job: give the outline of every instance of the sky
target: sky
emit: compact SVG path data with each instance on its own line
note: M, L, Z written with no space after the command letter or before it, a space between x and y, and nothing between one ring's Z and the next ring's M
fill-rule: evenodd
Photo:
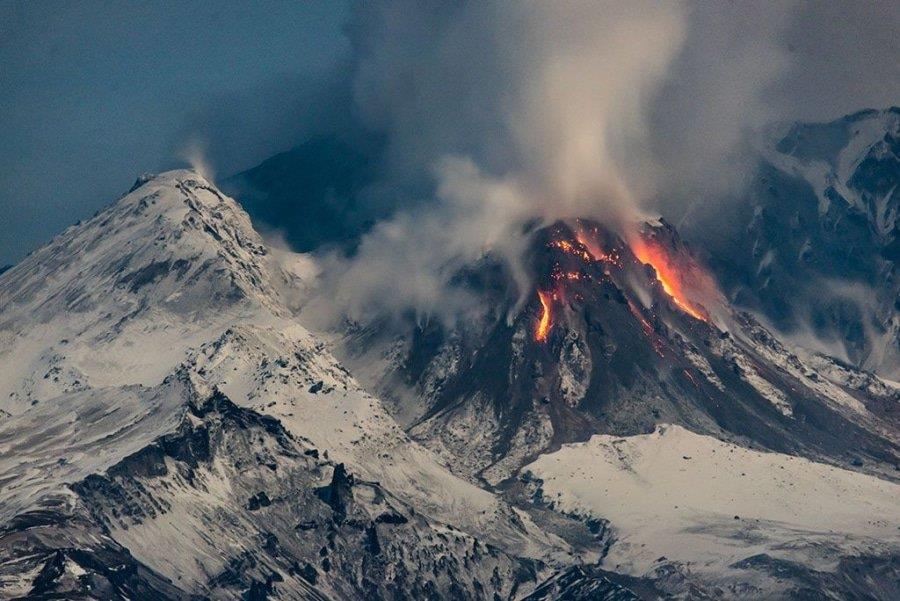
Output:
M15 262L76 220L86 218L127 190L139 174L183 165L194 144L201 147L210 143L204 133L215 127L226 141L217 166L232 172L252 165L296 142L303 119L296 117L306 93L315 94L348 53L348 42L342 31L348 6L337 0L300 2L272 1L146 2L6 0L0 6L0 265ZM284 121L271 119L278 112Z
M128 189L137 175L179 166L200 156L216 177L233 174L319 134L341 129L351 115L360 127L386 136L383 193L398 195L396 183L458 177L465 165L448 166L445 154L461 155L491 178L506 170L582 197L601 183L642 195L677 176L689 188L701 180L708 190L732 184L721 157L729 157L746 130L779 119L828 119L862 108L900 104L900 49L895 25L900 21L900 3L887 1L647 2L565 1L525 3L412 0L253 2L202 0L133 2L6 0L0 7L0 262L14 263L67 226L94 213ZM590 160L622 159L617 153L578 154L579 145L627 146L624 156L639 158L652 146L653 164L642 165L641 180L610 165L595 171ZM479 222L464 202L447 211L468 224L434 223L438 230ZM533 76L549 66L561 66L548 80ZM491 208L509 214L522 213L519 206Z

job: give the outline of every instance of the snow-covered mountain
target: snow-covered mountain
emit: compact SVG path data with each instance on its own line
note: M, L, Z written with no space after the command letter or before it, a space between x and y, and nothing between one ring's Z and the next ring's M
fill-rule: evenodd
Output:
M843 361L896 380L900 375L900 321L897 316L899 294L896 262L900 252L900 108L894 107L884 110L865 110L828 123L802 123L773 127L762 150L759 165L747 193L725 204L717 198L702 202L684 223L692 229L686 233L703 245L720 282L734 302L758 312L797 343L827 352Z
M483 599L802 598L814 591L835 598L896 598L899 563L897 386L826 356L787 347L749 315L733 310L674 230L665 223L647 225L638 240L626 240L595 223L557 224L533 232L531 266L536 287L523 311L514 312L507 273L487 256L462 276L493 310L456 326L356 324L346 332L320 333L304 327L300 307L316 286L312 259L267 247L237 203L192 171L175 171L141 178L128 194L87 222L77 224L0 276L0 596L7 598Z
M451 474L432 453L409 438L384 409L329 353L325 344L293 320L288 295L303 295L303 260L268 250L241 209L195 173L178 171L148 178L110 208L67 231L2 276L0 288L2 423L0 427L0 510L3 522L0 571L1 596L164 598L204 595L226 598L267 594L279 598L450 596L466 598L527 592L571 555L569 543L536 527L528 514Z

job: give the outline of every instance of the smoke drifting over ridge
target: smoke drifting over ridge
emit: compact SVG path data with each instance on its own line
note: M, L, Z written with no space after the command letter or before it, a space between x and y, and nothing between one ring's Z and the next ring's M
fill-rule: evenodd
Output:
M450 318L467 308L467 298L450 284L461 268L489 250L507 261L525 294L529 286L519 260L527 242L526 225L587 216L620 230L639 219L666 182L690 160L684 180L701 180L705 170L726 171L722 162L737 145L747 121L736 114L749 106L760 107L759 94L779 68L774 44L741 39L738 9L723 7L713 16L694 5L650 2L573 1L553 3L464 2L456 4L397 1L359 4L348 26L356 58L351 91L364 127L387 133L387 171L380 187L394 194L429 194L431 201L411 202L388 221L381 222L364 238L356 255L348 260L335 255L325 259L329 304L335 299L353 317L408 312ZM721 144L711 144L701 131L683 136L681 145L659 140L657 131L683 132L685 117L696 126L711 111L686 111L691 91L672 83L672 76L688 78L693 91L716 105L711 123ZM729 21L731 30L709 34L705 26L715 20ZM714 53L717 68L696 73L697 59L707 60ZM763 110L750 110L750 119L761 119ZM678 148L678 156L665 157L665 149ZM760 21L777 21L775 11ZM745 65L761 63L755 71Z

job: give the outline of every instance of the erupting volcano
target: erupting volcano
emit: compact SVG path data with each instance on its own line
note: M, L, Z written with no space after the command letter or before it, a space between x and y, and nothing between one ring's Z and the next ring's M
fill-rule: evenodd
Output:
M702 296L715 289L710 277L700 270L690 257L675 256L680 251L666 249L666 240L657 240L658 231L652 228L642 234L634 235L629 243L598 225L594 225L578 220L574 225L558 224L551 229L550 239L546 245L554 258L545 272L552 282L552 292L537 290L541 308L540 318L535 328L534 339L540 343L546 342L553 323L553 300L569 298L580 302L588 292L583 285L598 284L605 280L615 280L620 287L629 287L636 276L640 281L657 282L665 296L677 310L696 320L708 322L709 316L704 308L688 297ZM652 278L647 280L649 274L645 266L652 268ZM646 319L639 315L641 321L646 324ZM694 283L700 289L694 290Z
M599 231L597 227L587 228L579 219L574 230L576 239L586 250L590 257L597 261L609 263L621 269L622 265L618 250L614 248L608 252L603 250L597 242L597 238Z
M395 411L408 422L413 436L449 459L451 469L471 479L542 501L549 479L533 480L521 466L562 446L590 453L599 436L609 438L610 454L579 455L578 463L565 466L565 478L606 458L632 478L631 468L616 459L635 437L663 438L689 431L703 437L745 441L766 450L846 467L865 465L893 475L895 444L879 433L890 425L875 413L895 402L895 391L819 357L814 364L792 353L748 314L731 308L695 255L671 225L660 219L621 232L588 220L555 223L531 232L521 259L534 286L526 291L530 303L519 310L519 281L496 256L485 255L458 279L491 310L460 323L412 323L399 345L395 330L379 323L352 332L346 343L347 355L363 372L392 358L370 386L386 395L395 394L398 381L408 397L396 397ZM739 493L753 494L760 483L743 476L745 454L710 452L711 470L696 476L708 483L734 460ZM692 448L662 455L690 471L701 451ZM733 540L746 541L743 518L725 522L736 529ZM825 372L842 381L864 383L852 389L827 382ZM597 490L600 477L585 482L585 490ZM787 529L786 540L796 535Z

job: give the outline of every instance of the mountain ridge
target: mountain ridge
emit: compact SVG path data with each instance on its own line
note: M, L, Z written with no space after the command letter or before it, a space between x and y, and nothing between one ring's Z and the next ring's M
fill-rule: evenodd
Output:
M536 565L527 582L507 577L490 584L490 566L499 565L492 550L480 559L489 575L472 580L457 567L451 581L421 581L422 590L440 590L457 597L469 597L477 585L508 592L519 586L529 587L567 556L570 546L559 537L540 531L529 518L492 494L453 477L427 450L410 440L381 407L329 353L325 344L296 322L285 295L290 286L303 286L302 278L285 272L283 259L265 247L240 207L195 173L179 170L150 178L97 217L67 231L0 278L0 335L3 339L2 418L0 425L0 479L7 484L0 503L11 522L37 511L55 524L44 540L39 563L22 570L24 547L11 541L37 536L18 530L9 532L0 569L0 589L28 597L54 590L93 595L81 586L96 581L98 591L155 590L169 595L157 577L177 583L187 566L169 561L173 549L188 549L202 539L229 554L226 525L251 510L244 500L217 501L223 520L207 522L195 539L180 539L172 512L193 509L179 497L135 497L113 512L136 515L166 544L150 547L128 537L129 529L114 528L95 515L90 526L132 553L140 583L110 585L106 565L82 536L81 518L63 511L78 484L115 471L136 479L137 490L150 490L168 472L126 458L149 453L190 418L189 404L217 392L235 399L237 407L279 422L294 437L307 440L363 481L406 499L411 511L435 524L434 538L449 528L471 533L515 564ZM221 554L201 553L199 572L193 570L188 589L174 595L206 593L235 598L255 590L295 598L321 598L321 586L300 585L297 574L234 570L241 565L270 565L262 521L254 523L233 568L224 577ZM335 594L342 597L361 584L353 574L362 558L347 552L342 576L331 575ZM334 568L334 560L323 562L318 549L294 547L309 578ZM389 564L415 574L425 557L426 538L406 545L424 554L396 556ZM401 595L387 572L365 587ZM180 469L177 488L189 497L199 493L187 473ZM236 487L246 477L240 469L224 482ZM226 455L222 458L251 464L259 458ZM292 524L276 538L297 536ZM254 504L269 507L274 492ZM182 271L176 263L183 258L189 263ZM118 550L108 557L125 561ZM91 496L94 512L101 499Z
M761 148L758 166L745 192L734 200L710 199L699 203L682 222L690 230L686 234L702 248L722 287L735 304L756 312L796 344L815 348L858 367L896 381L900 362L900 324L897 317L899 292L896 274L897 246L900 240L900 108L894 107L883 110L868 110L826 123L800 123L775 129ZM728 210L729 219L722 219L722 206Z

